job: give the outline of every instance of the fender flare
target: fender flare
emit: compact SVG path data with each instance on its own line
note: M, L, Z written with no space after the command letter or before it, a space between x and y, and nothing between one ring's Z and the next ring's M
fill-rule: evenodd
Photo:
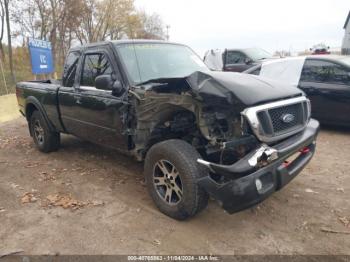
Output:
M49 130L53 132L57 132L55 128L49 119L46 112L43 107L39 100L35 97L34 96L30 96L26 99L25 112L26 118L28 122L28 124L30 120L27 114L27 109L29 105L33 105L39 111L43 117L46 123L49 128Z

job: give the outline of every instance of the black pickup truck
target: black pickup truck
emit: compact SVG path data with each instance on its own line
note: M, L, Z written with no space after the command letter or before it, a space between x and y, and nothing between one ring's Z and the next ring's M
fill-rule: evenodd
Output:
M55 80L18 82L16 92L20 110L28 122L30 134L39 150L46 152L57 150L60 144L60 133L71 134L98 144L114 148L132 155L139 161L144 161L144 173L149 192L157 207L168 216L181 220L195 215L206 207L210 195L227 211L231 213L247 208L260 202L285 185L299 173L311 159L315 150L315 142L319 128L318 122L310 118L310 102L299 89L252 75L224 72L211 72L191 49L181 44L157 41L132 40L97 43L71 49L66 58L62 81Z

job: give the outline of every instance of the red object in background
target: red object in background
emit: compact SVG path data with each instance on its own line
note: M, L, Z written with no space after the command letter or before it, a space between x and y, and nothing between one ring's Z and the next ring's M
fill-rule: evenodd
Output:
M311 54L314 55L319 55L330 54L330 52L326 50L322 49L323 50L316 50Z
M330 54L331 52L329 51L330 47L325 45L324 43L319 43L321 44L314 45L311 49L310 47L310 51L312 51L312 55L321 55Z

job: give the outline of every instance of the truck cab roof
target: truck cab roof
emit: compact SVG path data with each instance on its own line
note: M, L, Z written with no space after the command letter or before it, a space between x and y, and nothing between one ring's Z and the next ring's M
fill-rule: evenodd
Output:
M141 43L158 44L162 44L162 43L166 44L183 45L183 44L178 43L174 42L170 42L162 40L156 40L140 39L136 39L132 40L130 39L127 39L123 40L117 40L103 41L94 43L90 43L74 47L71 48L70 51L81 51L85 49L90 47L94 47L103 46L107 44L112 44L116 45L121 44L131 44L135 43L136 44Z

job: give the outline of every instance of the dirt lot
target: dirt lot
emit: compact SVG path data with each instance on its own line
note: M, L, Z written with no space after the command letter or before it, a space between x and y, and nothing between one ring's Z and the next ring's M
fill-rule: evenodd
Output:
M127 157L69 136L63 136L61 149L57 152L45 155L36 150L30 137L24 119L20 119L0 124L0 254L22 250L27 254L215 254L350 254L350 179L349 175L350 165L350 131L329 129L321 132L318 142L318 151L310 165L282 191L278 192L257 207L232 215L226 214L214 201L210 202L208 208L194 219L184 222L177 222L161 214L154 206L149 197L143 184L142 165ZM334 232L323 232L329 230Z
M0 96L0 123L3 122L11 120L19 117L20 115L17 104L17 99L15 94L8 94L10 95L6 95Z

